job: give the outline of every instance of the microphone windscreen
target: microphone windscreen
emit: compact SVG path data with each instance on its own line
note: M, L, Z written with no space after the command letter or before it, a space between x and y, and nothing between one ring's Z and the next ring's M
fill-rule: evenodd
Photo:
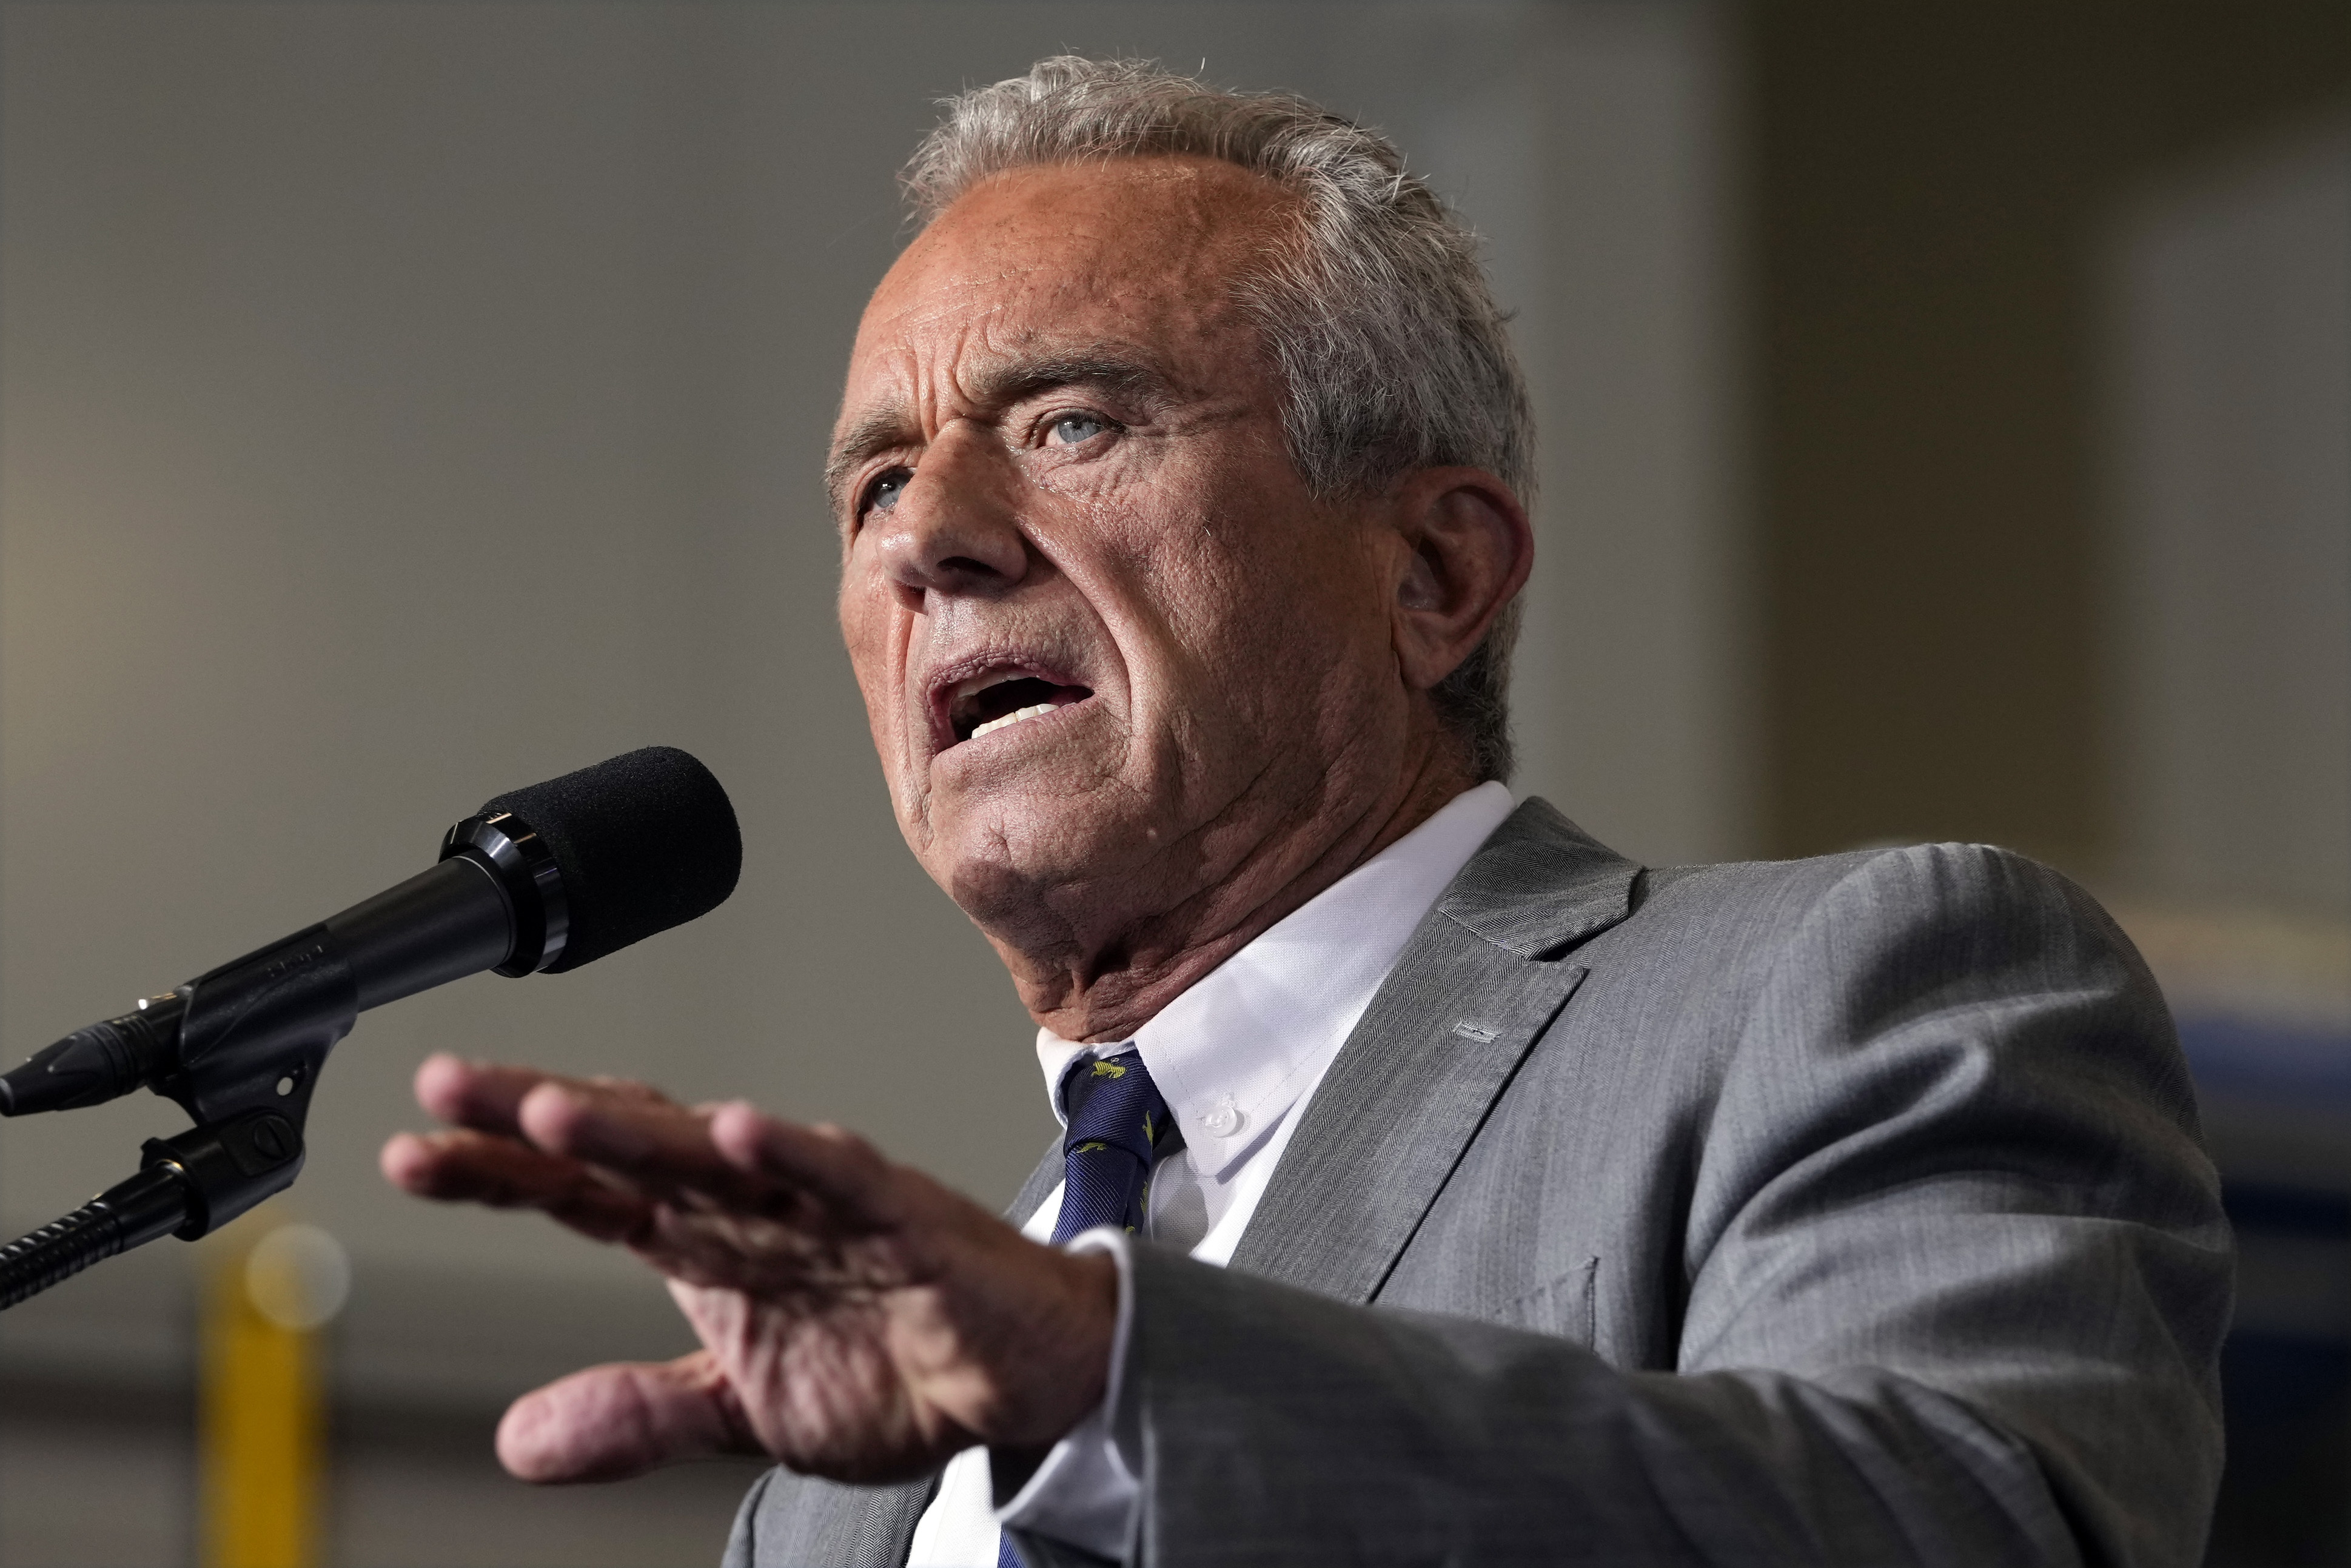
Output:
M482 813L512 812L550 848L561 875L569 926L561 956L546 972L565 972L713 910L732 893L742 861L739 831L732 805L716 778L694 756L673 747L653 746L534 786L500 795L485 804Z

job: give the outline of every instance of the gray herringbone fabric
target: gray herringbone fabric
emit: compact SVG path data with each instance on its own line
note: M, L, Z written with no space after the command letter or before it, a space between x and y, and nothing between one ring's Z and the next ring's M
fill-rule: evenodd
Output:
M2187 1564L2198 1562L2220 1458L2215 1364L2231 1291L2230 1243L2172 1029L2143 966L2102 911L2059 876L2002 851L1947 844L1792 862L1643 873L1530 801L1480 850L1421 926L1312 1101L1228 1271L1138 1248L1135 1320L1117 1425L1145 1490L1135 1560L1153 1564L1700 1563ZM895 1568L929 1488L862 1491L774 1474L745 1503L728 1568ZM1050 1191L1042 1166L1016 1213Z

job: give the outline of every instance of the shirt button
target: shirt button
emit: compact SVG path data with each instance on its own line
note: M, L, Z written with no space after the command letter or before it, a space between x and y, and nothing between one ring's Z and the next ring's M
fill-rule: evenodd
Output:
M1201 1124L1206 1131L1217 1137L1228 1137L1239 1130L1246 1118L1230 1096L1224 1096L1201 1118Z

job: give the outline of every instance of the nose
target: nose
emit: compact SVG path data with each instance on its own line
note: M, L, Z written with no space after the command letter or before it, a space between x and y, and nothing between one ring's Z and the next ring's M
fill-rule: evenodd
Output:
M910 610L920 612L930 594L991 596L1005 591L1026 578L1031 563L1030 545L1019 523L1019 480L1012 463L989 433L957 423L933 441L893 507L872 514L866 527L873 530L884 573Z

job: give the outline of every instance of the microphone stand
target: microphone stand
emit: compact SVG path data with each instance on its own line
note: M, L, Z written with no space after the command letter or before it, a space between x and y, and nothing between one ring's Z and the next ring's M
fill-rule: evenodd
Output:
M64 1281L91 1265L171 1233L188 1240L199 1238L291 1184L306 1154L298 1123L266 1110L198 1126L172 1139L149 1139L142 1146L142 1169L67 1216L0 1248L0 1311Z
M293 1183L305 1161L303 1129L318 1072L363 1010L485 970L513 977L575 967L714 908L730 894L740 868L739 831L724 791L700 763L674 748L647 747L497 799L447 831L435 866L294 936L139 1004L137 1011L78 1030L0 1076L0 1117L93 1105L144 1087L178 1102L195 1125L175 1137L146 1142L139 1172L60 1219L0 1249L0 1311L11 1307L101 1260L168 1234L194 1240ZM601 921L575 927L573 902L599 886ZM676 828L696 831L695 852L677 855L663 841ZM565 864L580 879L567 891Z
M0 1311L16 1305L99 1261L171 1233L192 1241L227 1223L294 1182L307 1156L303 1134L312 1089L328 1053L356 1022L360 995L340 946L322 923L140 1005L136 1012L74 1032L0 1079L10 1113L98 1104L141 1083L182 1104L196 1125L175 1137L146 1141L140 1171L67 1216L0 1249Z
M144 1086L180 1103L195 1124L179 1136L146 1142L139 1172L68 1215L0 1249L0 1311L14 1306L101 1260L168 1234L193 1241L235 1218L293 1183L305 1163L304 1125L318 1072L362 1009L486 967L508 977L529 974L555 963L568 940L568 911L552 852L525 822L506 812L485 812L449 829L436 867L340 915L141 1003L133 1012L77 1031L0 1076L0 1115L97 1105ZM469 898L448 899L452 887L466 889Z

